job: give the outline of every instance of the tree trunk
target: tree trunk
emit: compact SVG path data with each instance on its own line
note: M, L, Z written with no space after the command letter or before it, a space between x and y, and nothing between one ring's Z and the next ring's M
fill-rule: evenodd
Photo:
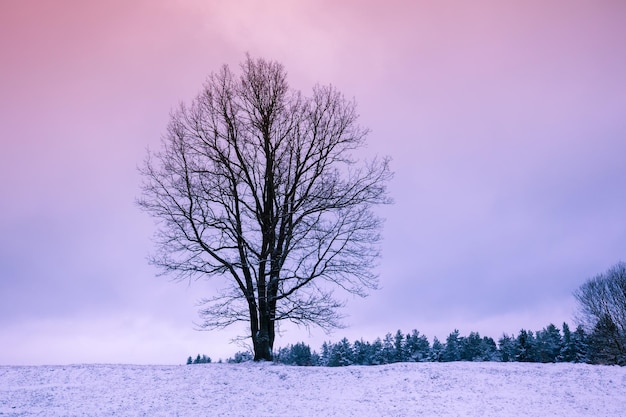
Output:
M260 309L259 325L259 330L253 335L254 353L254 361L273 361L272 349L273 341L269 334L274 333L270 331L271 324L266 309Z

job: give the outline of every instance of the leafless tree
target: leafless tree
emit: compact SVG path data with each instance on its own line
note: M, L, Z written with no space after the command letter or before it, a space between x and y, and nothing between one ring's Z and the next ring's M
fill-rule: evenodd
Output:
M224 287L215 296L202 300L202 328L211 329L222 328L238 322L248 322L256 360L271 360L277 323L286 320L307 326L312 324L327 329L340 325L339 307L343 305L332 293L336 287L361 296L377 286L377 275L372 271L379 252L381 220L372 210L375 205L390 203L385 187L391 176L387 157L358 164L352 152L363 146L368 131L357 124L356 103L346 99L331 86L315 86L309 98L290 88L282 64L247 56L238 77L226 66L209 77L200 93L189 106L182 104L172 115L159 152L150 152L141 170L144 179L139 206L157 219L156 250L150 261L163 272L181 280L222 276Z
M579 308L577 320L583 325L590 334L593 360L602 363L617 363L621 365L626 365L626 263L620 262L609 269L604 273L591 278L575 291L574 295L579 304Z

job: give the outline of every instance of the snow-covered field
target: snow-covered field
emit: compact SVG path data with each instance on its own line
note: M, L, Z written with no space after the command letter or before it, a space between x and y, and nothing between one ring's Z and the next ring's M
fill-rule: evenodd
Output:
M0 366L0 416L291 416L585 416L606 417L626 416L626 368L572 364L476 363L455 362L451 363L407 363L373 367L322 368L289 367L267 363L221 364L166 366L100 365L45 366Z

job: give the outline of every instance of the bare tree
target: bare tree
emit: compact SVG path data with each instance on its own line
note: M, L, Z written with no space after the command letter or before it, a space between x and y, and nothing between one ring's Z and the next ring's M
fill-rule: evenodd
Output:
M387 157L358 165L352 153L363 145L368 131L357 124L356 103L347 100L331 86L316 86L309 98L290 88L282 64L247 56L238 77L226 66L208 78L202 90L189 106L182 104L172 115L159 152L150 152L141 170L144 179L139 206L158 220L157 249L150 261L162 271L180 280L221 276L225 285L215 296L202 300L202 327L209 329L223 328L237 322L248 322L256 360L271 360L277 323L286 320L307 326L312 324L327 329L341 325L338 308L344 305L332 295L335 286L362 297L377 286L377 277L372 269L379 253L381 220L372 210L375 205L389 203L385 186L391 177Z
M575 291L574 295L579 304L578 321L590 333L592 352L592 360L596 362L626 365L626 263L620 262L609 269L604 273L591 278Z

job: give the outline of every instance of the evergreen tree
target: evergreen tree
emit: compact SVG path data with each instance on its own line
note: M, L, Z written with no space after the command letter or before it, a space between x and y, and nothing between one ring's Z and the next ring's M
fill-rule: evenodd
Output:
M273 361L279 363L281 363L287 365L291 365L293 364L291 360L291 351L290 347L281 347L274 353L273 357Z
M404 362L407 360L407 356L405 352L405 338L401 330L397 330L397 331L394 337L394 353L393 362Z
M329 364L332 352L332 346L330 342L324 342L322 346L320 357L320 365L323 366L329 366Z
M485 356L482 347L482 340L478 332L471 332L467 338L459 338L459 344L460 360L469 361L482 361L484 356Z
M319 354L315 351L314 350L311 354L311 365L314 366L321 366L321 358Z
M562 325L562 346L556 361L563 362L575 362L576 360L575 350L574 346L574 342L571 331L568 324L564 322Z
M535 345L535 341L533 332L522 329L519 334L516 341L517 342L518 352L516 360L522 362L536 362Z
M592 362L596 364L619 365L626 365L626 353L617 326L610 315L607 314L601 317L590 336L590 358Z
M589 343L587 335L584 330L581 324L576 329L574 333L572 333L572 343L574 351L575 358L574 362L581 363L589 362Z
M537 332L536 336L535 345L536 350L535 353L536 360L543 363L556 362L562 348L562 340L559 329L553 324L550 324L542 330Z
M302 342L296 344L291 346L290 353L290 360L292 364L299 366L312 366L312 355L310 347Z
M373 343L371 347L371 361L372 365L380 365L386 363L384 356L384 350L383 343L379 337Z
M443 353L445 348L443 344L439 341L439 339L435 336L433 340L432 348L431 349L430 360L433 362L440 362L442 361Z
M341 366L348 366L354 364L354 353L351 345L347 338L343 338L340 342L332 346L331 354L328 366L334 367Z
M229 363L241 363L251 361L253 360L253 356L251 352L247 351L239 351L241 352L236 352L233 358L230 358L226 361Z
M501 338L498 341L499 350L501 359L504 362L517 361L519 357L519 351L518 347L517 342L513 337L506 334L503 334Z
M413 330L411 334L406 336L405 349L405 355L407 361L416 362L426 361L430 359L430 345L428 340L425 335L420 335L419 331Z
M487 361L501 361L500 356L497 347L496 343L493 338L485 336L482 340L481 347L482 359L480 360Z
M460 343L459 330L455 329L447 338L442 354L442 361L447 362L453 361L457 361L461 360L461 348Z
M393 363L396 357L394 343L391 333L387 333L383 340L382 353L382 359L384 364Z
M369 342L364 342L362 338L361 340L354 341L353 345L354 357L355 364L362 365L373 365L372 348Z
M193 363L193 360L191 356L189 356L187 360L186 364L189 365Z

